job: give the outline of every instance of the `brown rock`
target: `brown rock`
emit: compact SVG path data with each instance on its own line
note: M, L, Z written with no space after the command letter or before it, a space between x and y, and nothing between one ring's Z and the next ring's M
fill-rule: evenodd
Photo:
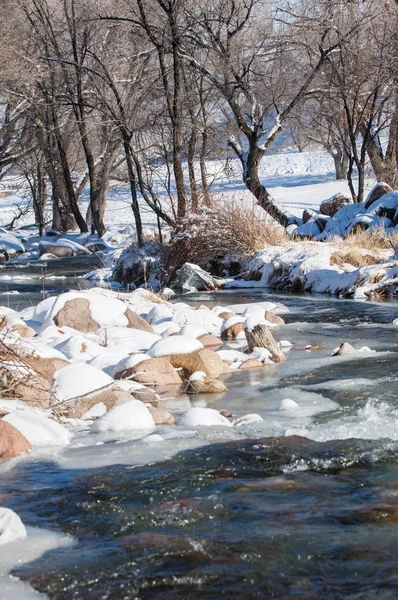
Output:
M139 315L131 310L132 309L128 308L123 315L128 319L128 323L127 327L152 333L154 333L153 327Z
M392 191L392 188L388 184L384 183L378 183L373 189L368 196L366 200L364 205L366 210L375 202L381 198L384 195Z
M188 380L193 373L199 371L203 371L206 375L206 382L209 382L219 377L223 373L224 367L223 362L219 355L212 350L204 348L198 351L188 354L171 355L168 358L173 367L181 369L181 374L182 378Z
M215 379L215 380L209 382L195 381L191 382L188 389L187 388L187 393L222 393L226 392L228 388L219 380Z
M12 458L30 450L31 446L27 439L12 425L0 419L0 458Z
M222 347L223 343L220 339L215 336L211 334L204 334L197 339L203 344L204 348L217 348Z
M271 323L277 325L284 325L285 323L284 319L281 317L271 312L267 311L265 313L265 319Z
M173 415L168 411L164 409L156 408L151 406L147 406L150 413L151 413L156 425L175 425L175 419Z
M145 403L149 403L154 404L159 400L158 393L147 387L143 387L138 389L132 390L130 393L132 397Z
M323 201L320 206L320 212L324 215L331 217L335 215L342 207L352 203L352 201L343 194L340 193L328 199Z
M233 416L233 414L229 411L225 410L220 412L221 415L227 418L232 418Z
M222 375L227 375L233 373L233 371L230 367L225 361L223 364L223 370Z
M217 316L222 319L227 320L232 317L237 316L234 313L226 311L222 312Z
M89 306L89 300L82 298L76 298L66 302L62 309L58 313L54 319L55 325L59 327L67 326L81 332L95 332L99 329L100 325L92 318Z
M263 363L257 359L253 358L249 358L249 359L245 361L240 365L239 370L255 369L263 367Z
M70 418L81 418L81 416L95 405L102 402L108 410L115 406L132 400L131 394L127 391L119 388L112 384L110 386L94 391L82 396L74 398L72 401L68 400L61 408L63 416Z
M25 324L19 324L17 323L12 326L12 330L18 333L21 337L26 338L30 338L35 337L36 333L34 329Z
M51 254L56 257L59 258L72 257L74 253L72 248L68 246L54 245L47 243L40 242L39 245L40 257L44 254Z
M222 332L221 337L222 339L229 340L233 340L236 336L236 335L244 330L243 323L239 322L232 325Z
M56 371L69 364L71 364L67 361L59 358L26 358L25 361L29 366L37 372L45 379L51 382Z
M168 359L163 357L147 359L146 360L124 371L115 374L115 379L124 379L126 378L133 379L135 382L153 386L177 385L182 383L181 378Z

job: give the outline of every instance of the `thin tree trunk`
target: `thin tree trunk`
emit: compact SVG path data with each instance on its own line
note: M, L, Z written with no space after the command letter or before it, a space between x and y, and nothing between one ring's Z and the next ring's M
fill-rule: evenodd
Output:
M123 143L127 167L131 192L132 204L131 204L135 222L136 229L137 241L139 247L143 247L143 230L141 217L137 195L137 183L132 160L130 149L130 144L128 140L124 139Z
M202 141L199 161L200 165L201 176L202 190L204 203L207 208L212 208L212 200L210 194L207 177L206 158L208 137L205 125L205 129L202 134Z
M187 156L189 179L191 195L191 209L193 213L199 213L199 198L198 189L196 181L195 174L194 162L196 149L197 137L194 123L192 123L192 127L191 134L188 144L188 154Z

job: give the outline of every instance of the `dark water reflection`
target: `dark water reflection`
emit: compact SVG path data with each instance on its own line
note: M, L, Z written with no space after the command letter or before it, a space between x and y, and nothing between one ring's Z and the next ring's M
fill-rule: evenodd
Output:
M134 468L116 466L89 472L61 471L54 465L44 463L23 467L2 477L0 493L8 504L33 524L55 528L74 535L78 540L76 546L47 554L34 563L16 570L16 574L54 599L201 598L397 598L398 580L396 573L396 547L398 540L398 474L395 444L348 440L321 444L293 437L228 443L185 452L163 463Z

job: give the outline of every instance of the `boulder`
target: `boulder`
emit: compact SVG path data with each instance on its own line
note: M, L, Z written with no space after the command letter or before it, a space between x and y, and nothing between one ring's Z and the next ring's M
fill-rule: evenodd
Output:
M79 397L74 398L72 401L68 401L62 408L62 415L71 418L80 418L95 405L100 403L104 404L107 410L125 402L131 401L133 399L130 393L117 387L117 386L112 385L107 388L92 392Z
M249 359L245 361L240 365L239 370L245 370L262 368L263 367L263 363L257 359L253 358L249 358Z
M40 256L46 254L50 254L58 258L72 257L74 254L72 247L68 246L58 245L52 245L51 243L39 242L39 248Z
M181 379L179 375L167 358L161 357L157 358L152 358L141 362L123 371L115 373L115 379L125 379L127 378L135 381L135 382L153 386L178 385L182 383Z
M354 347L350 344L346 342L342 344L341 345L338 350L335 351L332 356L345 355L354 354L357 352Z
M224 311L220 313L219 312L218 317L224 320L227 320L231 318L236 316L236 314L232 312L226 311Z
M127 327L130 328L149 332L154 333L153 327L144 319L141 316L134 312L128 307L124 315L128 321Z
M325 229L327 225L330 218L329 216L323 216L321 215L315 219L315 223L318 227L321 232L323 232Z
M198 380L190 382L190 384L187 390L187 393L222 393L226 392L228 388L219 380L215 379L215 380L208 382L208 383Z
M197 338L202 344L203 344L204 348L211 348L215 349L220 347L224 344L223 343L220 339L215 336L211 334L205 334Z
M151 406L147 407L153 418L156 425L175 425L175 419L173 415L168 411L164 409L157 408Z
M50 382L52 382L54 374L56 371L71 363L59 358L24 358L25 362L45 379Z
M319 215L319 211L314 210L310 208L307 208L303 210L302 220L304 224L313 219L317 218Z
M182 378L188 380L191 375L196 372L201 371L206 374L205 382L207 383L216 379L223 373L224 367L221 357L216 353L209 349L204 349L188 354L183 354L171 355L168 358L173 367L181 369L181 374Z
M147 403L156 404L159 399L158 393L151 389L143 386L137 389L131 390L130 393L133 398L141 401Z
M320 212L324 215L331 217L335 215L341 208L353 202L342 193L338 193L332 197L323 201L320 206Z
M31 449L31 445L25 437L12 425L0 419L0 458L9 458L17 456Z
M209 290L214 290L220 287L218 282L207 272L199 267L200 266L190 263L186 263L177 271L176 276L171 285L172 288L179 291L186 292L198 290L200 291Z
M12 330L19 334L22 338L31 338L35 336L36 334L35 330L27 325L23 323L16 323L12 325Z
M234 316L229 319L224 323L221 334L221 338L224 340L233 340L240 333L244 331L244 326L241 318ZM232 323L229 325L230 321ZM234 322L232 321L237 320Z
M54 320L55 325L59 327L66 326L70 327L78 331L85 332L96 332L101 326L92 317L90 310L90 304L88 299L82 298L76 298L67 301L55 317Z
M104 251L107 249L107 245L103 241L99 240L98 241L92 242L85 244L85 248L91 252L94 253L102 251Z
M376 185L371 191L365 201L364 206L367 211L373 203L378 200L384 195L394 190L386 183L382 182Z
M265 316L264 314L265 320L266 320L270 323L277 325L284 325L285 323L284 319L281 317L269 311L265 311Z

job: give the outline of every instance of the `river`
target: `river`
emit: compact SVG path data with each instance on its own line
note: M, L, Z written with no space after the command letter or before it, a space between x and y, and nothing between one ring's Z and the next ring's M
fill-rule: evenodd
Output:
M398 582L396 552L398 537L398 423L397 328L390 323L398 316L397 303L369 303L310 296L280 295L248 290L186 295L184 301L222 305L267 300L282 302L290 309L277 336L293 343L287 362L252 372L236 372L226 381L230 391L220 397L196 396L191 402L242 415L255 412L265 419L238 429L204 428L175 435L170 427L161 444L141 444L126 438L119 443L104 438L94 445L83 436L57 455L30 456L17 460L12 469L3 465L0 478L0 503L16 511L26 524L69 535L74 543L49 551L32 562L14 568L13 573L53 600L199 599L242 598L386 600L398 598ZM345 340L357 347L366 346L377 352L332 358L331 351ZM298 404L297 410L280 410L281 400L291 398ZM41 294L41 287L28 293ZM308 352L307 345L320 347Z

